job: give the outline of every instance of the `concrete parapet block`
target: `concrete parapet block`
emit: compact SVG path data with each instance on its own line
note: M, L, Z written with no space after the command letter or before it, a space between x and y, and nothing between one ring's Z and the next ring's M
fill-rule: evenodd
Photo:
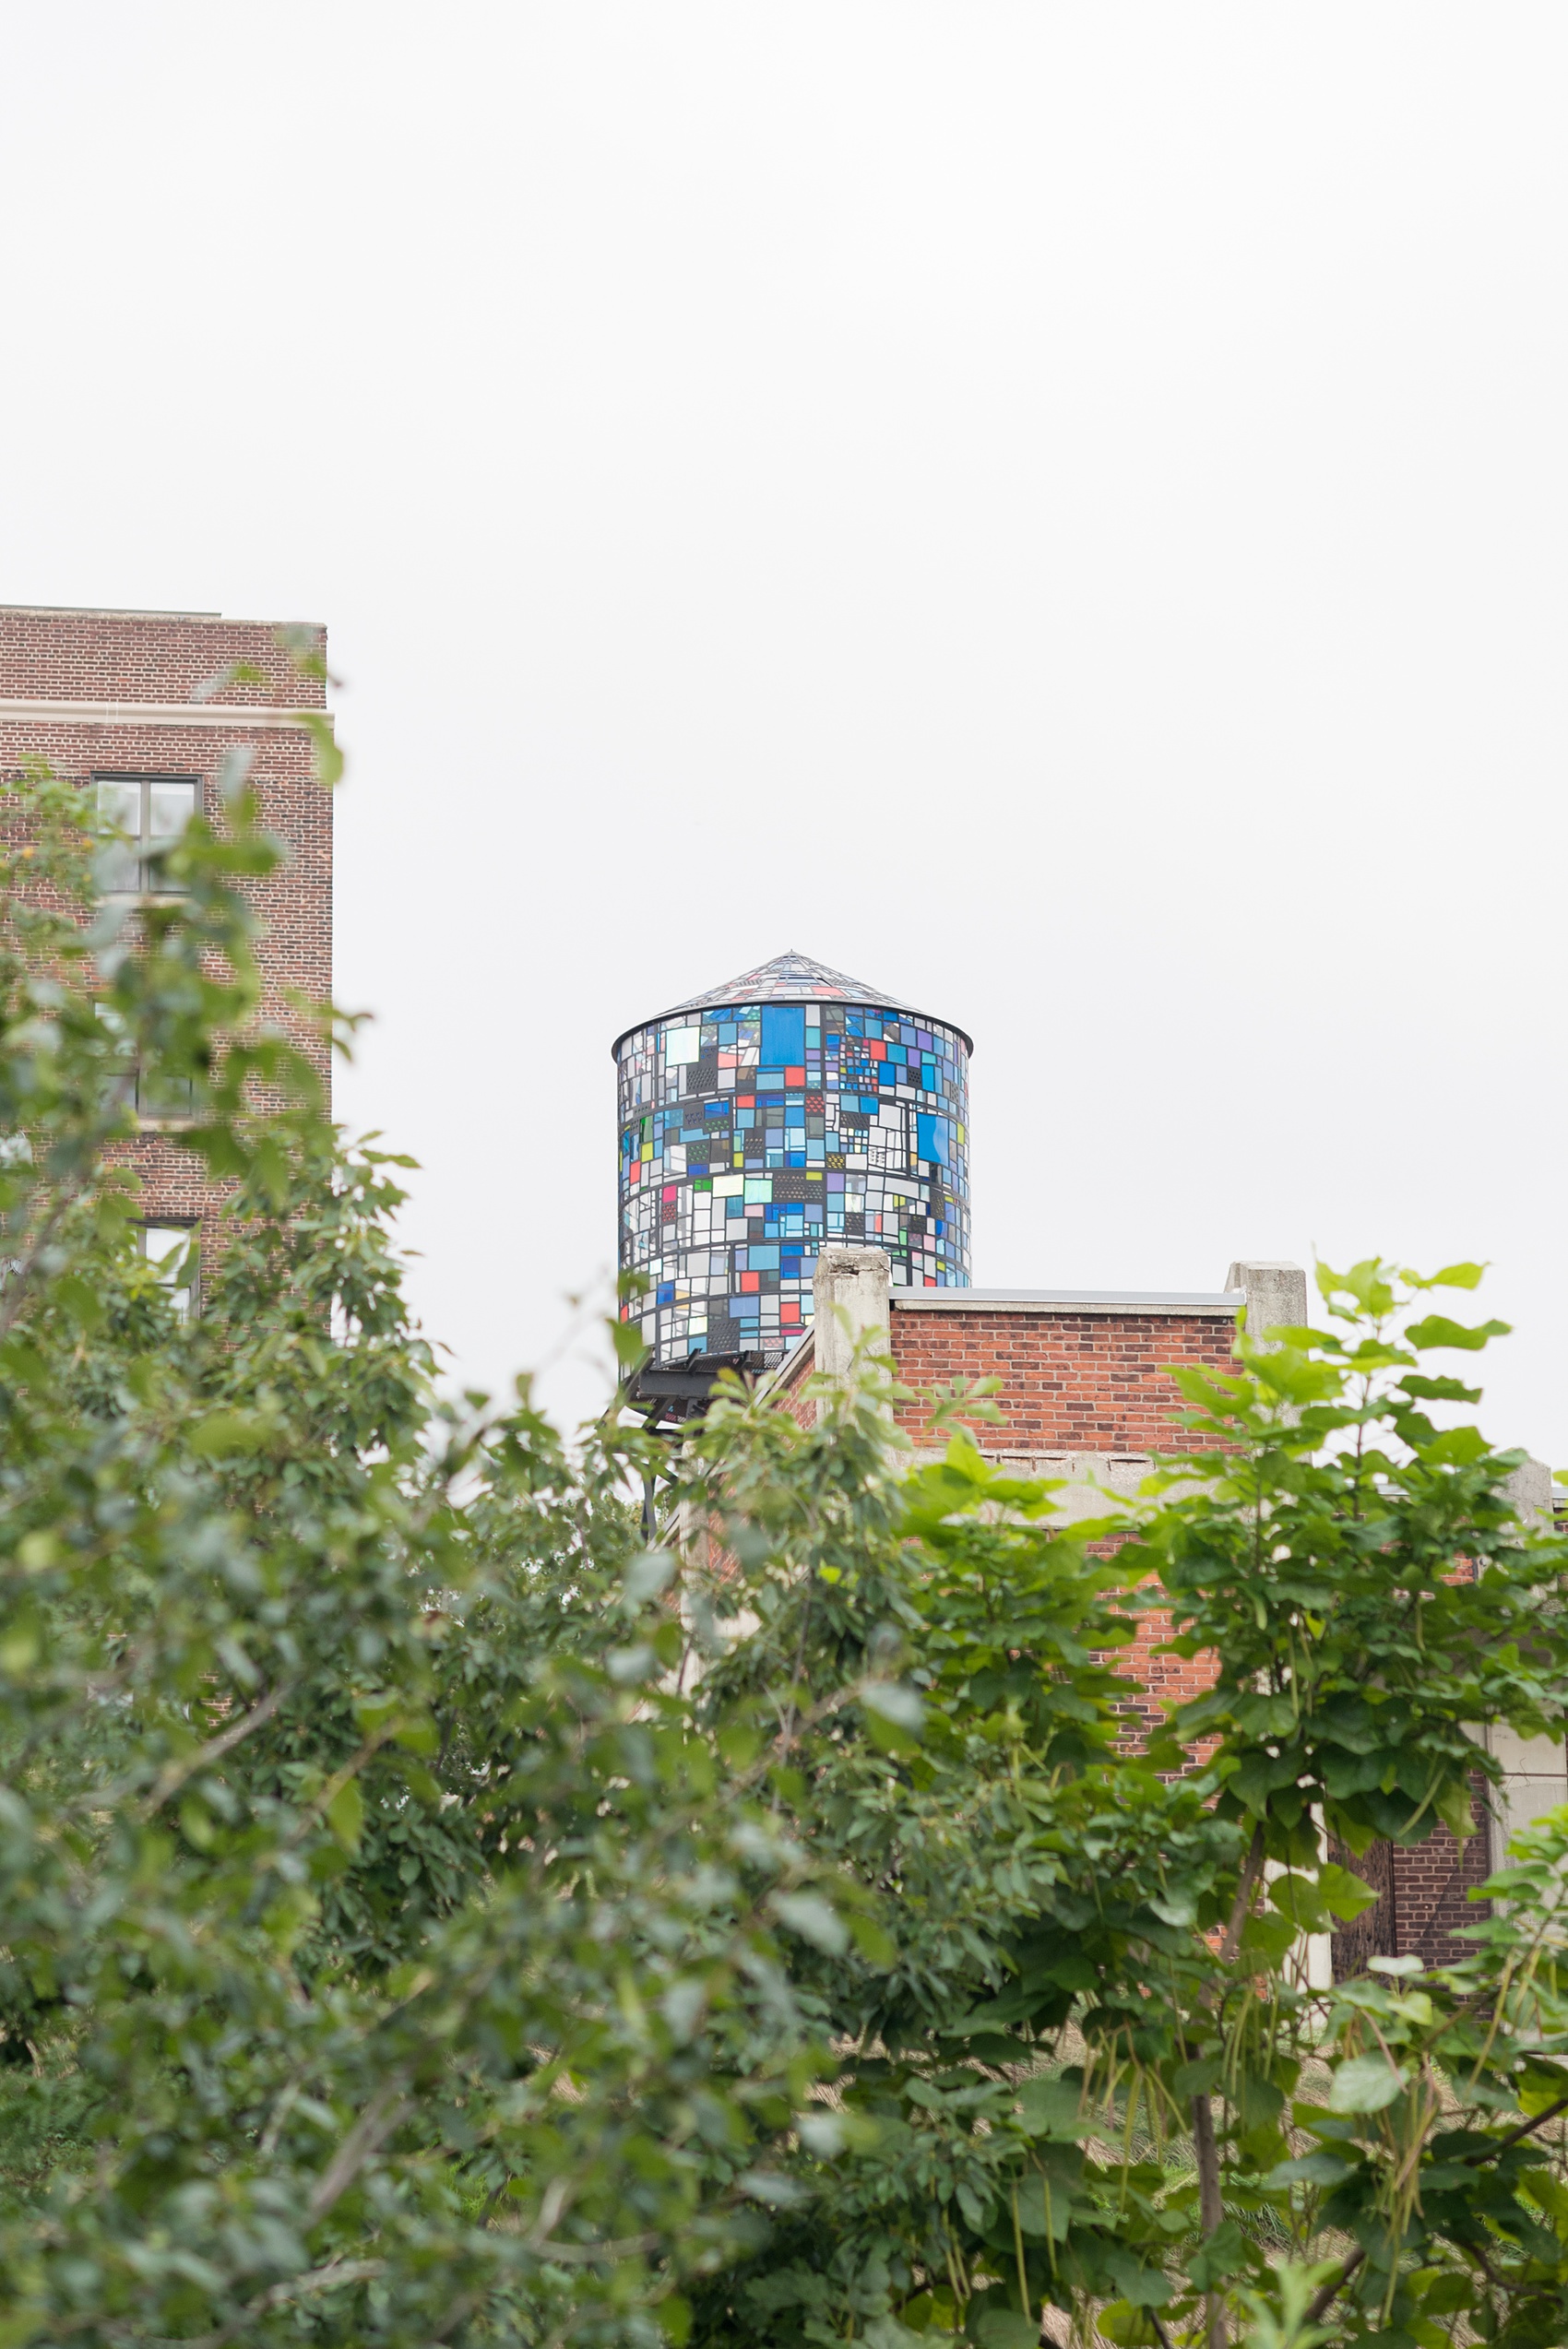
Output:
M1524 1463L1508 1477L1505 1487L1514 1509L1523 1523L1533 1529L1549 1529L1553 1522L1553 1473L1548 1465L1531 1458Z
M849 1375L858 1348L868 1343L890 1358L890 1261L885 1252L876 1248L826 1247L818 1256L814 1280L814 1330L815 1367L819 1373L842 1381Z
M1254 1343L1261 1342L1264 1333L1271 1327L1305 1325L1309 1320L1307 1277L1304 1268L1291 1261L1237 1261L1230 1265L1226 1283L1227 1290L1242 1293L1245 1303L1248 1338Z

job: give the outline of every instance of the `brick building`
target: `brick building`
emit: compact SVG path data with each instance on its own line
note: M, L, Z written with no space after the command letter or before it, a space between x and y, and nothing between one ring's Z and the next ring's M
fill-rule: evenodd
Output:
M262 928L257 952L263 973L262 1016L290 1031L330 1074L320 1041L289 1002L291 992L322 1002L331 992L332 817L330 796L315 778L312 738L295 713L325 707L325 682L302 672L275 623L231 621L217 614L50 609L0 606L0 773L13 777L30 761L42 760L59 777L97 792L128 831L149 840L176 828L191 810L214 805L220 763L228 750L248 749L266 824L289 846L289 860L269 879L248 885ZM131 1155L143 1181L148 1252L161 1257L209 1217L218 1203L199 1159L178 1145L180 1117L142 1115ZM324 629L291 628L290 643L324 655ZM260 673L261 682L211 684L236 666ZM141 878L134 854L125 858L127 895Z
M1308 1320L1305 1274L1293 1264L1233 1263L1224 1289L1198 1294L889 1288L885 1258L876 1250L835 1249L818 1258L814 1326L777 1377L779 1397L802 1418L809 1408L803 1383L813 1371L843 1374L858 1334L883 1333L900 1384L920 1391L977 1378L996 1378L1001 1423L975 1420L971 1430L983 1455L1025 1473L1067 1479L1062 1504L1070 1516L1101 1513L1104 1489L1131 1498L1162 1454L1192 1449L1197 1441L1173 1422L1183 1405L1170 1367L1229 1368L1241 1306L1254 1330ZM1568 1796L1563 1749L1542 1739L1529 1746L1503 1732L1492 1734L1508 1772L1496 1817L1462 1846L1443 1829L1415 1847L1375 1846L1354 1866L1378 1889L1379 1902L1318 1957L1324 1974L1359 1971L1369 1955L1415 1953L1431 1963L1464 1953L1453 1933L1478 1915L1467 1893L1499 1864L1511 1829ZM1136 1641L1113 1659L1143 1686L1146 1714L1201 1693L1210 1678L1203 1659L1159 1655L1170 1619L1151 1611ZM1551 1510L1550 1474L1520 1471L1517 1501L1524 1513ZM925 1413L913 1403L899 1407L899 1422L918 1453L931 1439Z

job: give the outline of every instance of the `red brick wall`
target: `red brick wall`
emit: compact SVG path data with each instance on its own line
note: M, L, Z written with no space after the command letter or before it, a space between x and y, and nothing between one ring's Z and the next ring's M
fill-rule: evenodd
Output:
M267 683L229 685L216 697L220 705L325 707L325 682L302 677L278 638L277 625L209 617L107 612L58 612L0 608L0 697L188 703L199 685L232 664L244 663L261 670ZM324 651L325 630L313 626L309 632Z
M1491 1906L1467 1896L1490 1873L1489 1837L1485 1828L1491 1791L1479 1777L1472 1785L1472 1802L1479 1828L1463 1845L1441 1825L1424 1843L1408 1847L1375 1842L1360 1859L1336 1847L1334 1857L1364 1878L1378 1892L1378 1900L1334 1939L1335 1976L1342 1979L1363 1970L1370 1956L1418 1955L1428 1966L1452 1963L1473 1952L1474 1945L1460 1938L1461 1929L1482 1923Z
M1003 1422L970 1421L980 1449L990 1456L1082 1452L1139 1456L1190 1448L1196 1441L1172 1423L1183 1403L1169 1365L1227 1370L1236 1332L1229 1315L973 1308L902 1309L895 1297L891 1316L892 1348L900 1382L918 1391L962 1380L994 1376L1002 1384L992 1398ZM1138 1638L1109 1659L1142 1690L1126 1706L1130 1725L1151 1728L1169 1708L1204 1692L1212 1680L1212 1666L1204 1655L1189 1659L1155 1653L1170 1636L1170 1619L1162 1610L1141 1617ZM931 1441L929 1414L918 1402L901 1409L900 1423L916 1444Z
M1395 1908L1392 1955L1417 1954L1429 1965L1451 1963L1473 1952L1474 1945L1458 1938L1461 1928L1479 1925L1490 1913L1490 1904L1470 1901L1468 1892L1484 1881L1491 1871L1485 1818L1488 1789L1478 1780L1474 1789L1474 1806L1479 1826L1462 1845L1443 1826L1421 1845L1392 1848Z
M1226 1370L1229 1365L1235 1325L1224 1315L1142 1314L1085 1311L900 1309L895 1298L891 1323L894 1357L901 1382L917 1390L978 1377L997 1377L1002 1424L971 1422L979 1447L989 1455L1068 1452L1143 1454L1216 1446L1171 1425L1182 1400L1168 1365ZM1336 1937L1336 1963L1344 1973L1359 1970L1368 1953L1419 1954L1429 1963L1450 1962L1468 1947L1455 1938L1458 1927L1478 1922L1486 1911L1466 1896L1488 1873L1487 1837L1479 1832L1462 1846L1442 1827L1423 1844L1405 1848L1376 1845L1360 1866L1383 1895L1351 1936ZM1163 1610L1142 1617L1136 1640L1107 1659L1142 1687L1126 1707L1130 1728L1152 1727L1168 1709L1204 1692L1214 1677L1208 1657L1182 1658L1155 1652L1170 1637L1170 1619ZM901 1411L900 1421L915 1442L930 1441L929 1416L915 1403Z
M244 709L323 706L324 683L300 676L268 624L105 613L57 614L0 610L0 776L13 776L29 760L42 759L62 777L89 788L95 775L151 773L199 778L205 812L220 820L216 775L225 750L244 744L255 753L251 778L259 791L264 821L288 845L289 860L270 879L245 886L263 928L257 949L264 977L260 1017L279 1024L311 1052L327 1081L331 1074L319 1042L286 1000L291 991L319 1002L330 997L332 978L332 812L330 795L315 781L310 738L301 728L247 723ZM148 1218L208 1218L220 1196L205 1180L200 1162L167 1134L148 1131L127 1148L143 1181ZM26 700L188 703L196 686L234 660L254 664L268 678L266 686L231 688L213 704L215 723L161 719L130 725L62 712L41 716L14 707Z
M986 1453L1088 1451L1134 1454L1187 1448L1192 1441L1170 1423L1182 1400L1167 1367L1173 1362L1199 1369L1229 1369L1235 1335L1232 1320L1222 1314L1105 1312L1052 1309L1028 1311L901 1309L895 1300L891 1320L894 1358L901 1382L918 1390L979 1377L996 1377L1002 1383L992 1401L1002 1412L1002 1424L972 1422L977 1441ZM917 1443L930 1441L928 1414L917 1403L900 1412L900 1423Z

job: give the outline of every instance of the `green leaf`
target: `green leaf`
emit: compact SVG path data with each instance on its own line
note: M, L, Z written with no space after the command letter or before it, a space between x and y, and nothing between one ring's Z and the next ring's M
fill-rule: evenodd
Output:
M342 1848L350 1855L357 1851L361 1839L364 1817L364 1804L357 1781L350 1779L339 1787L326 1807L325 1815L335 1837Z
M867 2324L862 2336L868 2349L932 2349L931 2334L905 2325L888 2312L872 2319Z
M874 1919L861 1912L851 1911L848 1917L849 1929L857 1949L869 1963L880 1969L890 1968L897 1959L897 1949L895 1940Z
M332 789L340 781L345 768L344 755L336 740L333 718L328 714L309 709L293 713L294 719L310 736L313 745L316 781L326 789Z
M626 1599L633 1604L641 1604L658 1596L667 1588L674 1574L677 1562L672 1552L663 1549L648 1549L635 1557L626 1570L624 1587Z
M1420 1457L1429 1463L1467 1466L1486 1456L1491 1449L1487 1441L1477 1428L1467 1426L1444 1430L1420 1446Z
M1408 2073L1392 2066L1381 2052L1354 2058L1340 2064L1333 2074L1329 2102L1330 2111L1339 2114L1372 2114L1393 2103L1408 2085Z
M869 1679L861 1682L859 1692L862 1705L883 1720L913 1734L920 1732L924 1719L924 1704L916 1690L901 1683Z
M1105 2264L1123 2296L1136 2307L1163 2307L1174 2296L1174 2285L1162 2270L1146 2264L1125 2247L1112 2243L1104 2253ZM1205 2248L1207 2255L1233 2263L1242 2243L1232 2222L1226 2222Z
M1447 1287L1471 1290L1477 1287L1484 1276L1486 1265L1473 1263L1459 1263L1448 1266L1430 1276L1422 1285L1426 1287Z
M1253 1961L1271 1971L1281 1965L1298 1940L1301 1928L1287 1916L1258 1910L1248 1917L1240 1939L1239 1954L1241 1959Z
M788 2175L754 2169L743 2173L734 2180L737 2190L769 2206L782 2209L797 2205L810 2199L810 2189Z
M1107 2302L1095 2319L1095 2330L1102 2339L1129 2349L1149 2349L1158 2340L1147 2313L1123 2298Z
M184 1441L188 1450L201 1458L215 1459L258 1451L267 1443L271 1431L267 1421L258 1415L236 1408L225 1408L209 1413L185 1431Z
M762 1734L753 1724L743 1721L729 1721L720 1727L718 1737L719 1751L726 1764L736 1773L743 1773L749 1769L762 1749Z
M428 1758L439 1753L441 1739L435 1723L427 1717L404 1717L393 1733L395 1743L410 1751Z
M1071 2141L1088 2130L1090 2121L1081 2111L1081 2094L1076 2085L1057 2078L1037 2078L1025 2081L1019 2088L1017 2101L1025 2126L1035 2136L1057 2141Z
M779 1920L790 1929L829 1954L840 1954L848 1948L849 1936L847 1928L833 1907L818 1894L805 1892L778 1892L770 1896L770 1905Z
M1380 1894L1364 1880L1335 1863L1329 1862L1320 1866L1317 1875L1318 1889L1326 1905L1341 1922L1349 1922L1377 1902Z
M225 750L219 762L217 778L220 796L227 806L239 799L249 778L256 755L255 745L234 745Z
M972 2334L982 2349L1039 2349L1039 2324L1014 2310L997 2309L980 2316L974 2323Z
M1246 2263L1248 2245L1234 2219L1227 2218L1190 2258L1187 2270L1188 2282L1200 2291L1219 2288ZM1117 2283L1126 2289L1123 2273L1115 2270Z
M1510 1334L1510 1325L1496 1320L1470 1327L1461 1325L1443 1316L1432 1315L1408 1327L1405 1333L1408 1343L1420 1351L1440 1348L1479 1351L1493 1338Z
M1473 2307L1475 2299L1474 2288L1468 2277L1461 2274L1439 2274L1427 2286L1421 2296L1422 2313L1431 2316L1450 2315Z
M1302 1871L1292 1869L1281 1873L1270 1882L1267 1895L1270 1904L1283 1916L1289 1918L1299 1932L1318 1932L1329 1928L1330 1909L1314 1880Z
M90 1283L74 1275L66 1275L55 1282L53 1293L70 1318L85 1330L96 1333L103 1328L107 1316L101 1298Z
M1277 2165L1266 2174L1261 2182L1265 2189L1276 2189L1299 2182L1324 2188L1336 2186L1353 2174L1354 2165L1331 2151L1323 2148Z
M1442 1789L1433 1806L1437 1815L1457 1842L1463 1843L1475 1832L1476 1823L1467 1784L1464 1779L1456 1779Z
M401 1701L398 1693L383 1690L356 1692L351 1702L356 1725L363 1736L372 1736L381 1730L398 1714Z
M671 2293L659 2303L658 2314L661 2329L673 2349L683 2349L690 2335L692 2325L692 2310L689 2303L682 2295Z

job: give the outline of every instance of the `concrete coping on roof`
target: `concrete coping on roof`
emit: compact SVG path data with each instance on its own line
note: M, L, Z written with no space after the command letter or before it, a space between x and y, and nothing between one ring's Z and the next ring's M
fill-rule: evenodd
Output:
M314 621L268 621L237 618L213 611L162 608L88 607L0 603L0 615L124 618L128 619L170 619L174 621L209 623L237 627L276 628L279 626L308 627L325 632L326 623Z
M1115 1314L1134 1313L1180 1315L1206 1314L1233 1318L1245 1303L1244 1292L1130 1292L972 1288L956 1287L909 1289L894 1287L889 1299L894 1311L1051 1311Z
M334 723L335 712L307 704L167 703L146 701L97 701L70 698L0 695L0 722L32 722L92 727L136 727L149 729L228 727L247 730L305 727L316 717Z

